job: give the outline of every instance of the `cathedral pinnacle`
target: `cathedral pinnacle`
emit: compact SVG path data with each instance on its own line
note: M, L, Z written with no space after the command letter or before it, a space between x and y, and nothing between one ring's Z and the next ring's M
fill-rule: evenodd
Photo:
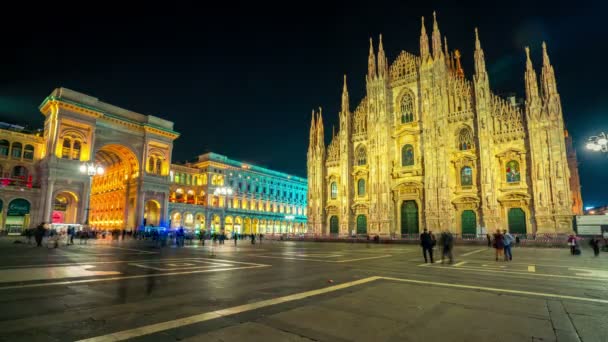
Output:
M426 31L424 21L424 17L421 17L421 25L420 46L420 55L423 62L426 61L429 57L429 46L428 35Z
M555 76L553 66L551 65L549 57L547 51L547 47L545 42L542 43L543 57L543 63L541 75L542 93L544 99L547 99L553 95L557 95L557 89Z
M542 44L543 60L543 66L549 66L551 65L549 57L547 51L547 47L545 42L543 40Z
M433 12L433 17L434 21L433 26L432 39L433 57L435 60L441 58L443 54L442 48L441 37L438 24L436 17L436 12Z
M528 106L535 106L539 97L539 93L536 73L533 66L530 56L530 50L527 46L525 47L526 57L525 85L526 95L526 102ZM532 113L532 109L528 109L528 113Z
M385 53L383 47L382 34L380 34L379 37L378 61L378 76L381 77L386 77L388 68L388 64Z
M315 113L314 109L312 110L311 121L309 141L309 150L312 149L316 142L316 134Z
M342 112L344 113L348 113L349 111L349 96L347 86L347 78L345 73L344 78L344 80L342 98Z
M456 61L455 71L458 77L463 78L464 78L464 72L460 61L461 55L459 50L457 48L454 52L454 57Z
M370 38L370 44L368 62L368 75L371 79L372 78L376 76L376 60L373 48L373 41L371 37Z
M484 53L479 39L478 29L475 27L475 50L474 55L475 73L476 77L480 78L481 77L487 77L487 73L486 69Z

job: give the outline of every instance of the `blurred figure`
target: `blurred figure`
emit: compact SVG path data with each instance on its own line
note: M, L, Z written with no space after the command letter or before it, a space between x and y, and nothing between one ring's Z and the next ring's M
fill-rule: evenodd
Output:
M420 236L420 244L422 248L424 259L426 264L428 261L427 256L427 252L430 258L430 262L432 263L434 262L433 257L433 240L432 235L428 232L426 228L425 228Z
M487 246L490 247L491 247L491 236L488 232L486 235L487 241Z
M576 244L577 246L576 237L572 234L570 234L568 238L567 242L570 247L571 255L575 255L576 251Z
M453 237L450 231L444 231L441 235L442 254L441 262L444 263L444 258L447 256L449 259L449 263L452 264L453 262L453 256L452 252L453 246Z
M494 235L494 246L496 253L496 261L498 261L500 256L501 260L504 256L504 236L502 235L500 229L499 231L498 229Z
M38 248L42 246L42 240L45 234L45 230L46 230L44 226L46 222L42 222L42 223L38 225L35 232L34 233L35 240Z
M511 248L514 241L514 239L512 235L505 229L504 231L503 229L504 245L504 255L505 261L512 261L512 252Z
M590 245L592 248L594 252L594 256L597 257L599 256L600 250L600 242L599 238L595 237L592 237L590 240Z

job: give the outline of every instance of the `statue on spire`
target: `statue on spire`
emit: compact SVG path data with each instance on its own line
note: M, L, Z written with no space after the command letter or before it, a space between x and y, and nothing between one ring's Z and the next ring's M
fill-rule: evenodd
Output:
M527 111L529 114L535 111L529 108L534 107L538 104L539 96L539 92L536 72L535 72L530 56L530 49L526 45L525 49L526 57L525 86L526 98L526 103L528 107Z
M427 60L430 56L429 49L429 44L428 35L426 31L424 22L424 18L422 15L421 20L421 25L420 46L420 55L423 62Z
M378 76L381 77L386 77L388 73L388 64L385 53L383 49L382 33L381 35L380 33L379 39L379 43L378 58L377 56L378 62Z
M548 98L558 94L557 89L555 76L553 67L550 62L549 56L548 56L546 43L543 41L542 45L543 55L543 64L542 68L541 77L542 91L543 99L548 99Z
M434 21L433 26L432 38L433 58L436 60L442 58L443 55L441 39L441 35L439 30L438 23L436 17L436 12L433 12L433 17Z
M370 44L368 62L368 76L373 79L376 75L376 60L373 48L373 41L371 37L370 38Z
M348 113L349 111L349 96L347 86L347 77L345 73L344 78L343 88L342 99L342 112L344 113Z
M475 49L474 54L475 74L476 78L487 78L487 73L486 69L484 53L479 39L478 29L475 27Z

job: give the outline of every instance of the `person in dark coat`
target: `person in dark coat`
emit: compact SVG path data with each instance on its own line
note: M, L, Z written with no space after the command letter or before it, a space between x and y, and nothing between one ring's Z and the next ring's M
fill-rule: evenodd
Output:
M594 252L595 257L599 256L600 250L600 242L599 238L595 237L592 237L590 241L590 245L592 248Z
M34 234L35 240L38 248L42 246L42 240L45 234L46 228L45 230L44 224L45 226L45 222L42 222L42 223L38 225Z
M499 229L497 231L494 235L494 247L496 251L496 261L498 261L500 256L501 260L504 258L504 237Z
M440 238L442 249L442 255L441 260L442 264L444 263L444 259L445 257L449 258L449 261L451 265L453 262L453 256L452 252L453 248L453 235L448 231L443 231Z
M426 263L428 262L427 255L428 252L430 258L430 262L433 263L433 239L431 235L427 230L426 227L423 232L420 236L420 244L422 248L423 252L423 255Z

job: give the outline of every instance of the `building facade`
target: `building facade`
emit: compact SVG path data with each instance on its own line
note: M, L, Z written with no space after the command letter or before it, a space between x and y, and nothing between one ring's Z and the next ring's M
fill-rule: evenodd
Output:
M40 110L45 117L44 129L38 132L29 132L13 125L0 125L0 231L19 234L25 228L37 226L40 222L87 225L99 229L136 229L145 226L181 226L202 229L247 232L297 232L305 230L306 214L306 180L278 172L239 162L211 153L200 156L197 162L184 165L171 164L173 142L179 135L173 128L172 122L156 117L137 113L105 103L96 98L64 88L57 88L40 104ZM90 165L103 168L103 173L90 176L79 169Z
M304 233L306 229L306 199L307 183L305 179L242 162L214 153L207 153L199 156L197 160L181 165L173 164L170 173L170 195L169 200L170 226L213 232L223 231L229 235L234 232L241 234Z
M418 234L424 227L434 230L450 230L458 234L473 235L505 228L515 233L566 233L572 231L573 214L580 211L580 187L574 154L568 154L560 98L553 69L544 42L542 46L542 66L539 83L529 52L526 47L525 92L526 96L524 104L499 97L491 91L481 42L475 29L474 74L471 81L464 77L458 49L450 53L435 16L430 41L422 18L419 56L403 51L390 66L380 38L377 54L370 39L370 46L366 79L366 95L352 112L345 76L339 119L339 129L326 148L322 113L313 111L308 152L308 224L311 231L322 234Z

